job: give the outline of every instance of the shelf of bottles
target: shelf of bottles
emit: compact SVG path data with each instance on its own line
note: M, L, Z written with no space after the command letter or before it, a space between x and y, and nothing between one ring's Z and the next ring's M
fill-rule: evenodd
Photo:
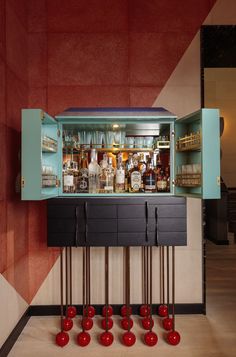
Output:
M156 137L126 137L119 133L119 138L120 142L114 140L106 141L101 140L99 144L94 140L83 142L76 137L73 142L71 137L66 140L66 134L63 135L63 193L80 193L101 194L108 193L108 194L135 193L170 192L170 170L169 166L170 152L170 142L168 136Z
M42 152L46 153L49 152L47 153L53 152L51 153L56 153L58 148L58 145L56 140L48 136L44 135L42 138Z
M58 183L57 178L57 177L53 172L53 168L51 166L47 165L42 165L42 188L45 188L56 187Z
M176 151L180 151L179 152L183 151L187 151L200 150L201 148L201 136L200 131L197 132L188 134L183 137L180 137L176 142Z

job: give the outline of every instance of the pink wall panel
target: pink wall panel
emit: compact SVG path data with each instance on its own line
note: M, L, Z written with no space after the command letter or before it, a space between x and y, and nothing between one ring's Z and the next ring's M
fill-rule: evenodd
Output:
M125 34L49 34L49 41L48 45L49 57L49 85L116 85L127 84L128 80L128 36Z
M182 33L178 35L178 40L177 42L175 33L168 32L170 33L132 33L130 36L130 81L131 85L143 85L164 86L167 80L192 39L192 35L188 33Z
M46 4L46 0L28 0L28 29L30 33L35 32L46 32L47 28L47 19Z
M29 86L38 87L46 87L47 83L47 33L31 33L28 35L29 47L29 53L28 57L29 67Z
M92 87L88 86L81 87L69 86L68 87L60 86L56 87L52 86L49 89L48 98L49 96L48 111L53 115L59 113L65 109L72 106L82 106L80 107L92 106L96 107L101 106L129 106L129 87L111 86L96 86Z
M5 0L0 0L0 56L6 57L5 56Z
M123 32L128 30L128 21L127 0L83 0L48 0L48 28L49 32L87 32L91 33L100 32Z
M139 0L129 0L129 7L130 21L129 23L131 32L156 32L160 33L165 32L189 32L194 33L199 29L199 25L203 22L216 0L173 0L169 1L165 0L151 0L147 1Z
M28 64L27 53L28 41L27 32L16 15L14 10L9 2L7 2L6 5L6 48L7 64L21 80L23 80L27 83L28 79L28 75L27 64Z

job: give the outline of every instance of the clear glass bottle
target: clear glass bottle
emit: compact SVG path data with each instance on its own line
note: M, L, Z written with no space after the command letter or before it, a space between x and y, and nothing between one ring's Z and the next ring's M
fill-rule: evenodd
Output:
M157 181L157 191L160 192L166 192L167 190L167 179L165 175L164 170L161 169L160 173L158 174Z
M88 164L88 160L87 155L83 149L82 148L81 154L79 168L77 184L77 192L82 193L88 193L89 191L89 183Z
M138 166L139 170L141 174L141 190L143 193L144 189L144 184L143 177L144 179L144 174L147 168L147 165L144 159L144 155L142 152L140 155Z
M99 181L100 167L97 162L97 156L96 149L91 149L91 161L88 166L89 178L89 193L93 193L92 194L99 192Z
M74 175L73 169L73 165L72 161L68 160L67 162L63 164L63 192L66 193L73 193L75 192Z
M125 191L125 169L122 160L122 155L123 154L119 153L117 159L117 166L115 180L115 192L120 193L126 192Z
M100 162L100 166L99 183L99 193L105 193L106 179L106 172L108 165L108 157L107 153L105 153L103 154L103 158Z
M129 176L130 170L134 167L133 158L133 154L131 153L130 152L127 160L125 164L125 191L128 192L129 192L129 187L130 183Z
M144 187L144 191L148 193L149 192L156 192L156 174L154 170L154 167L153 162L151 158L149 158L147 164L147 168L145 172L144 171L143 181Z
M134 163L134 167L129 171L129 192L140 192L141 188L141 172L139 171L138 164L138 160L135 158L133 162Z
M112 163L112 157L109 157L108 160L108 165L106 171L105 169L106 180L106 184L104 188L105 189L105 193L113 193L114 191L114 169Z

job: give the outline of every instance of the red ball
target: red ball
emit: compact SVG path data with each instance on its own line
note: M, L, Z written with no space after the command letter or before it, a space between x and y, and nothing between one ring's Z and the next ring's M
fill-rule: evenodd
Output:
M72 318L74 318L76 315L77 314L76 307L72 306L69 306L67 309L67 315L66 313L67 317Z
M102 310L102 316L105 317L106 317L106 311L107 309L107 313L108 317L112 316L113 312L113 310L112 306L109 305L108 307L104 306Z
M90 330L93 326L93 321L92 319L88 317L84 317L81 322L81 325L84 330Z
M173 326L173 318L165 317L167 318L165 318L162 320L163 328L168 331L172 330Z
M73 325L73 320L69 318L64 318L63 321L63 329L64 331L68 331L72 329Z
M125 332L122 337L122 338L124 345L128 346L129 347L135 344L136 340L136 339L135 335L131 332Z
M164 317L168 316L168 309L167 305L160 305L158 309L158 313L160 317Z
M167 342L172 345L178 345L180 341L180 334L176 331L172 331L168 333L167 336Z
M144 317L150 315L150 306L149 306L145 304L144 306L143 304L140 308L140 316Z
M114 338L112 333L110 332L103 332L100 336L100 343L104 346L110 346L113 342Z
M96 312L94 307L92 306L87 306L89 307L85 307L83 313L84 316L92 318L94 317Z
M146 317L142 319L142 325L145 330L149 330L154 326L154 322L152 318L148 317Z
M144 337L145 344L149 346L153 346L157 344L158 340L158 336L156 335L157 334L151 331L150 331L146 333Z
M128 307L127 305L123 305L121 309L121 316L124 317L128 315L131 315L132 313L132 307L130 306Z
M61 347L63 347L68 344L69 340L69 336L67 332L62 332L64 331L60 332L56 335L56 344Z
M91 338L89 334L86 332L80 332L77 336L77 342L79 346L83 347L87 346L90 342Z
M125 330L131 329L133 326L133 320L131 318L125 317L121 320L121 327Z
M106 318L104 318L101 322L102 328L105 330L110 330L113 326L113 321L109 316L106 323Z

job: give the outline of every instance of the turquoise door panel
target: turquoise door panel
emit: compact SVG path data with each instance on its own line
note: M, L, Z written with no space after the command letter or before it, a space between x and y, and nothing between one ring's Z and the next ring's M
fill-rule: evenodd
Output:
M177 178L175 190L175 194L206 199L215 199L220 198L220 144L219 121L219 109L203 109L180 119L176 120L175 127L175 147L182 139L188 141L191 136L199 132L200 141L199 145L194 145L194 140L191 148L177 148L175 155L175 177L185 178L181 182L181 187Z
M23 109L22 112L22 187L21 194L22 200L41 200L58 196L58 182L54 179L58 177L59 167L59 163L58 158L59 148L52 149L44 145L44 138L51 140L54 144L58 142L58 137L57 122L51 117L39 109ZM52 180L53 184L48 185L48 181L42 181L43 176L42 175L43 171L45 174L44 179L55 178ZM42 182L46 182L47 187L43 187Z

